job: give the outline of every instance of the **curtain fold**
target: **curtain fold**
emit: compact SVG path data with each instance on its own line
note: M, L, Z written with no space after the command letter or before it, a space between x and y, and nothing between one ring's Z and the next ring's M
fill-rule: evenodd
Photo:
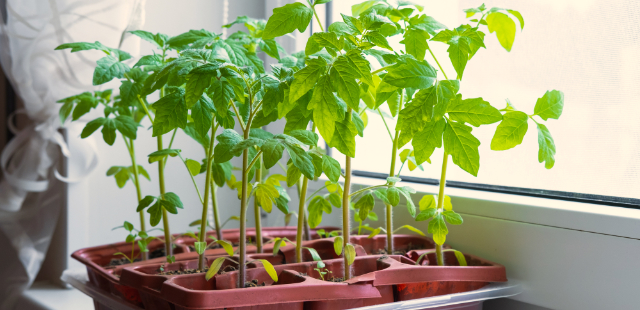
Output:
M0 29L0 61L5 74L24 104L24 110L18 112L27 115L31 124L19 131L14 128L10 128L16 135L3 150L0 160L3 176L0 187L0 276L0 309L11 309L14 303L24 290L30 286L39 271L50 243L60 212L65 205L66 188L63 182L74 182L80 180L94 169L97 164L97 156L89 144L84 144L89 150L69 149L59 130L62 126L58 116L59 105L57 100L86 91L97 90L91 83L96 60L101 56L99 51L71 54L67 51L54 51L55 47L63 43L85 41L91 42L100 41L107 46L124 48L131 52L137 52L138 39L125 40L127 31L140 28L144 22L144 0L5 0L2 9ZM62 177L67 173L58 171L57 166L64 158L69 163L81 168L78 175Z

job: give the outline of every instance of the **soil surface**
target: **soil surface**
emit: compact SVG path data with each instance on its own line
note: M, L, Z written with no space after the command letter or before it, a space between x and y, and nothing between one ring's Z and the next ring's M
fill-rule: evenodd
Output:
M127 258L121 257L123 258L115 258L111 259L110 263L106 266L105 267L115 266L126 265L124 264L129 264L131 263ZM139 259L135 259L134 262L137 262L142 260L138 258Z
M205 273L210 269L205 267L205 270L193 269L178 270L174 270L163 272L165 271L157 270L159 271L158 275L177 275L194 274Z
M245 283L245 288L254 287L261 287L266 286L266 282L262 282L262 284L259 284L259 281L256 279L246 282Z

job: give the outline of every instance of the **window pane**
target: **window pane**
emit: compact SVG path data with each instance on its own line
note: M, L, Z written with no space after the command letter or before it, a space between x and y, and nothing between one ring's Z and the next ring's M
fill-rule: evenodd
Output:
M477 179L449 162L448 180L635 198L640 198L640 25L640 0L548 0L540 1L499 1L484 1L488 7L512 8L521 12L525 20L524 31L518 29L512 51L506 52L484 26L486 50L482 48L466 66L460 92L464 98L481 97L499 109L504 108L507 97L519 110L532 113L536 100L548 90L556 89L565 92L564 110L559 120L550 120L546 123L555 141L557 149L555 166L549 170L537 161L538 151L536 123L529 122L529 130L522 144L513 149L505 151L490 151L490 143L497 124L474 128L473 132L480 141L481 166ZM353 162L353 169L388 173L391 156L391 142L381 117L368 111L369 126L365 132L365 138L358 138L356 158ZM477 6L482 2L469 0L451 1L416 1L425 6L425 13L432 16L451 29L466 21L462 9ZM432 164L424 163L424 171L403 169L402 174L427 178L439 178L442 161L442 149L437 149L431 158ZM432 41L431 46L444 69L451 77L455 72L446 53L446 45ZM350 14L350 5L361 1L334 1L334 20L341 21L339 13ZM400 48L399 37L392 40L395 48ZM427 53L426 60L436 67L432 57ZM388 122L392 132L395 125L393 121Z

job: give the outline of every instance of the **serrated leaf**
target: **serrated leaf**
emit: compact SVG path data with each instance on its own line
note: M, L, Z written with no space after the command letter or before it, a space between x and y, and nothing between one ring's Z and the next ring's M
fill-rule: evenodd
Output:
M450 224L455 225L459 225L463 223L463 220L461 216L457 213L451 210L446 210L442 212L442 215L446 221Z
M468 123L476 127L485 124L491 124L502 120L502 114L495 108L481 98L470 98L468 99L452 101L446 111L451 119L461 122Z
M375 203L374 198L372 194L368 193L368 194L362 196L355 205L355 208L359 210L359 216L362 221L366 220L369 213L373 208Z
M355 157L356 147L355 137L358 133L355 126L348 116L340 122L334 122L334 128L335 132L332 136L328 146L336 148L340 152L345 155L353 158Z
M430 161L430 157L436 148L440 148L442 145L442 138L445 128L446 122L442 118L436 122L436 121L427 122L423 129L415 134L412 141L412 145L414 149L416 164L419 165L426 161Z
M394 86L401 88L406 88L410 87L419 89L428 88L434 84L436 77L436 72L434 68L425 61L419 61L409 58L405 62L393 67L383 79L382 81Z
M323 156L322 161L322 167L325 174L328 177L331 182L336 183L338 182L341 175L341 170L340 163L336 160L333 158L329 156Z
M424 211L428 209L435 209L437 208L437 204L436 199L434 195L426 195L421 198L421 199L419 203L420 211Z
M337 208L341 208L342 206L342 198L339 194L335 193L330 193L329 196L329 200L332 205Z
M339 56L334 62L330 74L332 83L337 92L339 97L343 99L351 108L358 110L359 104L360 88L355 80L361 76L356 68L349 60L346 56Z
M443 245L446 240L446 235L448 234L448 230L445 222L441 214L436 214L432 220L428 224L428 233L432 234L434 242L439 245Z
M550 169L554 166L556 149L554 141L549 131L545 125L537 123L538 135L538 142L539 146L538 159L540 163L545 162L545 168Z
M404 39L401 43L405 44L406 52L414 57L418 60L424 60L428 46L427 40L431 37L430 36L427 31L420 29L408 29L404 35Z
M377 31L372 31L363 36L363 38L367 40L376 46L392 51L394 49L390 46L388 41L384 35Z
M443 139L445 151L449 153L452 157L453 163L457 165L464 170L477 177L477 175L480 165L480 158L478 148L480 144L479 140L471 134L472 128L468 126L452 121L448 121L445 127Z
M297 29L302 33L306 30L313 15L313 10L301 3L295 2L293 3L287 4L281 7L273 9L273 13L269 18L265 27L262 38L265 39L270 39L290 33Z
M487 15L485 19L490 33L496 32L498 40L502 46L506 51L511 51L512 46L515 38L516 30L516 26L514 21L505 14L500 12L494 12Z
M386 192L387 196L386 194L387 200L388 200L390 205L395 206L397 206L398 205L400 200L400 195L399 197L400 191L395 187L389 187Z
M293 130L289 132L288 131L287 135L291 136L306 145L311 146L316 146L318 142L319 137L318 136L315 132L313 132L306 130Z
M136 212L139 212L143 210L153 203L156 199L156 197L148 195L149 196L145 196L142 200L141 199L136 210Z
M185 128L187 121L187 107L184 98L184 90L178 87L175 91L158 100L157 102L153 104L153 108L156 110L155 115L155 119L153 125L153 137L165 134L177 128Z
M271 213L273 205L276 201L279 196L278 190L272 185L262 184L258 184L255 192L255 196L258 203L267 213Z
M512 111L504 114L502 122L497 127L491 142L491 150L506 150L514 147L522 143L524 137L528 129L528 116L526 113L518 111Z
M299 181L302 174L300 170L292 164L288 166L287 171L287 186L290 187L294 185Z
M311 101L309 102L308 109L313 110L313 120L323 138L327 141L332 141L334 133L336 129L336 122L344 118L344 110L338 103L333 93L331 82L329 76L323 76L318 82L315 87Z
M241 136L235 131L231 129L225 129L221 134L216 137L218 143L214 149L214 159L216 163L221 163L226 162L238 155L233 152L234 147L243 140L243 137Z
M538 99L534 108L534 114L539 116L546 121L550 118L554 119L558 119L561 115L563 110L564 100L564 96L563 92L555 90L551 90L546 92L542 97Z
M429 219L435 215L439 211L435 208L427 208L429 209L422 210L417 216L415 220L418 221L424 221Z
M320 58L308 60L305 67L295 73L293 82L291 83L289 97L289 102L294 102L296 101L314 87L326 69L327 63L321 56Z
M131 69L128 65L121 62L116 58L112 56L107 56L102 58L97 61L97 65L94 72L93 79L93 85L100 85L108 82L115 78L123 78L125 73L126 73Z

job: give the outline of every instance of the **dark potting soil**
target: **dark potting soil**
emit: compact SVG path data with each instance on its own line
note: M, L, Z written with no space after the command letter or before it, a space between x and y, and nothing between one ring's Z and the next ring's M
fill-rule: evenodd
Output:
M106 266L104 267L117 266L123 265L131 263L127 258L121 257L123 258L115 258L111 259L110 263ZM138 258L139 259L135 259L134 262L137 262L142 260Z
M262 282L262 284L259 284L259 281L257 279L253 279L253 280L245 282L245 288L254 287L261 287L266 286L266 282Z
M329 278L325 281L331 282L335 282L337 283L344 282L344 278L342 277L332 277L330 278Z
M153 251L149 252L149 259L157 258L161 257L165 257L166 256L165 252L165 248L163 247L161 247Z
M205 273L207 272L209 268L205 267L205 270L194 269L176 270L166 271L166 272L158 270L159 271L158 275L177 275L194 274Z

